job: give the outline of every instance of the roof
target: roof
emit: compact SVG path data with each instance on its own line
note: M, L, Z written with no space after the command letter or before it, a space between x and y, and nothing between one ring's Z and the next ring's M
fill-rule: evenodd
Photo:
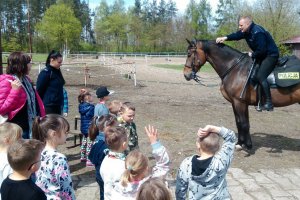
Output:
M299 43L300 45L300 36L296 36L294 37L289 39L282 42L283 43L288 44L292 44Z

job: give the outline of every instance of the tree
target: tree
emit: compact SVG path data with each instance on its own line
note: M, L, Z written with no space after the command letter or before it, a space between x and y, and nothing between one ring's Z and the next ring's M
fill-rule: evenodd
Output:
M194 33L193 33L195 37L207 38L210 36L209 31L209 23L211 19L211 9L210 4L206 1L208 0L200 0L199 4L196 3L195 0L190 0L190 1L187 7L186 14L186 18L190 23L190 25Z
M104 23L106 19L110 14L110 10L108 5L106 1L105 0L101 0L100 5L99 7L96 7L96 12L94 20L94 27L96 42L97 45L100 46L100 50L108 51L108 42L109 38L107 38L104 27Z
M125 5L124 0L115 0L111 8L111 12L114 13L125 13Z
M215 19L216 23L215 26L217 34L218 35L225 35L232 32L236 30L237 26L237 22L238 16L237 18L235 11L234 13L235 7L233 3L233 0L219 0L217 8L215 15Z
M82 26L82 35L81 33L82 38L86 41L93 41L93 35L91 35L92 31L90 10L88 5L85 0L82 1L78 0L57 0L57 2L58 4L63 3L68 6L71 7L74 12L75 17L79 20Z
M211 7L207 0L200 0L198 7L200 14L198 21L199 29L198 37L199 36L202 38L208 38L212 35L209 32L210 29L209 24L211 20L212 17L211 12Z
M36 28L39 35L47 45L51 48L58 48L62 49L64 45L68 46L70 48L74 47L77 45L80 38L81 29L82 29L80 22L75 16L73 10L69 7L64 4L57 4L51 6L45 13L44 17L43 17L41 22L37 24Z
M142 9L141 0L135 0L135 2L134 6L133 11L132 11L134 16L137 17L141 17L142 11Z
M294 0L262 0L257 2L258 5L255 5L255 11L254 20L258 23L265 27L272 35L274 37L275 41L279 42L280 40L287 39L292 36L296 33L300 31L299 27L300 23L299 22L299 18L297 15L296 5Z

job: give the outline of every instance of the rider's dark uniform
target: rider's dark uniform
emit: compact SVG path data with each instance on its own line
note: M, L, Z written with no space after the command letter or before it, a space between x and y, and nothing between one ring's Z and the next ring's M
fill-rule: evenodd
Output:
M259 82L263 89L264 94L266 98L266 101L262 109L268 110L272 110L273 108L271 99L270 88L268 83L266 79L271 72L274 68L279 56L279 52L278 48L275 43L275 42L269 32L262 27L253 22L250 26L248 31L243 33L244 32L239 31L226 36L228 41L232 40L236 40L245 39L248 45L251 49L253 51L252 56L253 59L256 59L256 62L260 64L260 66L256 75L256 78Z

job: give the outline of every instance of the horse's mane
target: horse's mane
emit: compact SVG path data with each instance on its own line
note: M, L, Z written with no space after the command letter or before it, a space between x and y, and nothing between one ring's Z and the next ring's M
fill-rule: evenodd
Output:
M206 48L208 47L206 46L215 45L221 48L224 48L224 50L232 51L237 53L241 54L242 52L225 44L223 43L216 43L215 40L203 40L197 39L195 40L196 44L198 42L202 42L203 44L204 50L208 49Z

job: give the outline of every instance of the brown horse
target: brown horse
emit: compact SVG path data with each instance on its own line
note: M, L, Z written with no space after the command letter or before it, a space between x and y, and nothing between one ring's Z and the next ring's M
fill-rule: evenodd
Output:
M249 121L249 116L248 105L257 105L258 102L256 92L250 83L247 85L244 95L240 98L241 93L251 67L253 61L248 55L238 51L224 44L216 44L215 41L200 40L192 41L187 40L189 44L187 52L188 54L184 68L184 76L188 81L193 79L199 81L198 77L196 74L205 63L208 61L218 74L222 81L220 90L224 98L229 101L232 105L233 110L238 131L238 145L242 146L244 150L250 150L252 147L251 137L249 131L250 126ZM275 107L281 107L300 102L300 84L285 88L271 88L272 101Z

